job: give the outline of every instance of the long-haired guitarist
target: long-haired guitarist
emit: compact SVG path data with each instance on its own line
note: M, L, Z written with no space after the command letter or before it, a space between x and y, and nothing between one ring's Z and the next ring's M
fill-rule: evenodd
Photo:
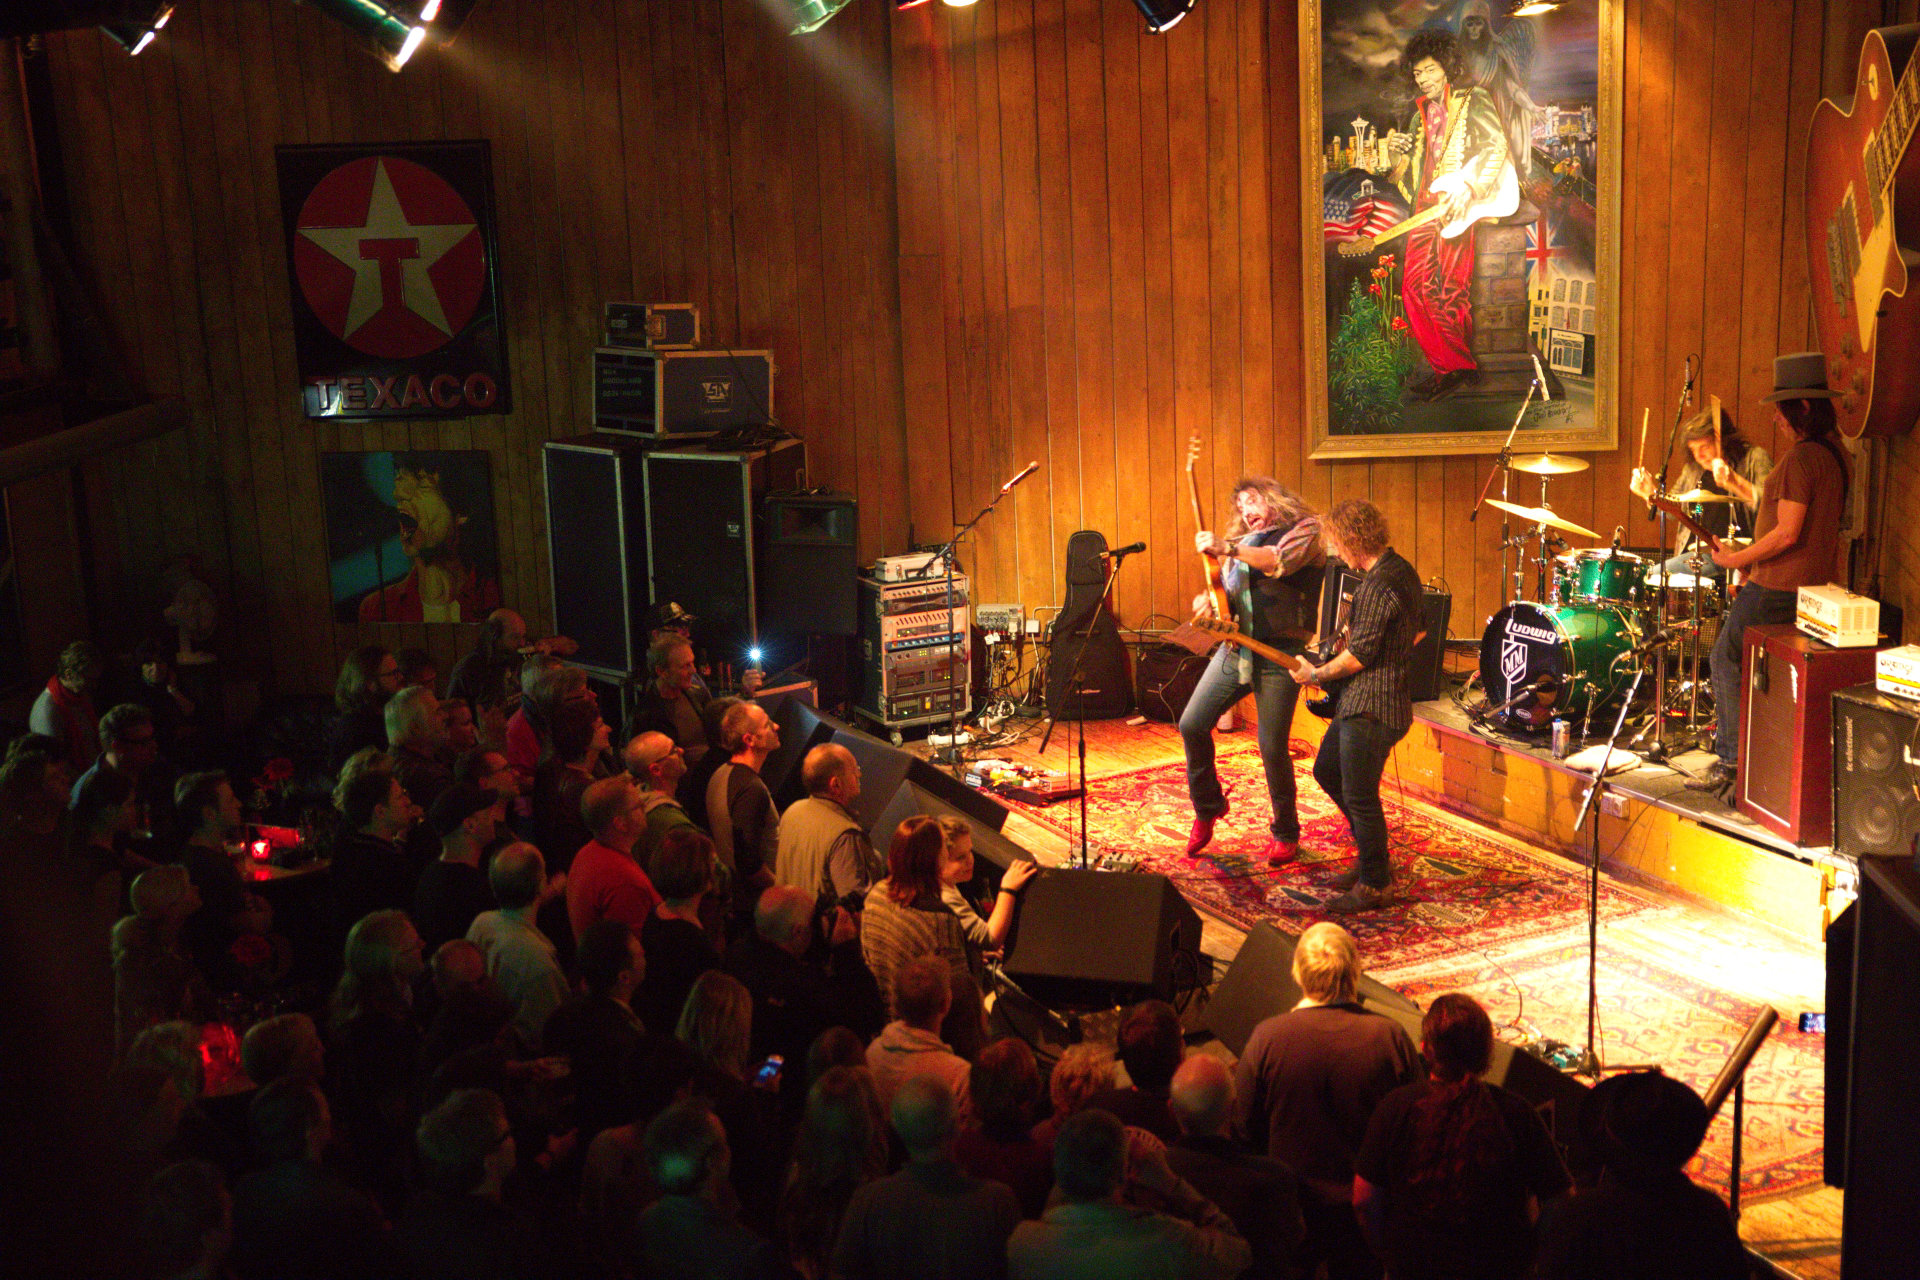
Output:
M1704 776L1686 784L1697 790L1721 790L1737 778L1743 632L1750 625L1793 621L1799 587L1832 582L1838 567L1840 531L1849 473L1837 435L1833 393L1826 385L1826 361L1819 352L1778 356L1774 363L1775 390L1761 400L1774 406L1774 425L1791 433L1794 443L1761 487L1753 544L1739 550L1723 544L1712 556L1726 570L1745 570L1748 581L1728 609L1710 659L1716 718L1714 745L1716 760Z
M1323 535L1330 551L1363 576L1354 591L1346 647L1323 665L1301 664L1290 675L1297 683L1323 685L1340 679L1347 682L1319 750L1314 768L1314 778L1347 818L1358 852L1356 865L1332 884L1345 892L1325 904L1326 910L1343 913L1373 909L1384 903L1392 881L1387 828L1378 790L1389 753L1411 726L1412 653L1422 626L1422 586L1413 565L1391 548L1389 529L1381 512L1365 499L1346 499L1325 516Z
M1220 562L1222 583L1239 630L1288 654L1301 654L1314 629L1325 561L1319 521L1302 499L1268 476L1250 476L1237 481L1233 493L1235 513L1225 538L1205 529L1196 534L1196 549ZM1179 720L1195 816L1187 847L1190 856L1211 842L1215 823L1229 808L1217 775L1212 730L1221 716L1251 690L1258 710L1258 741L1271 805L1270 840L1265 853L1270 865L1279 866L1296 857L1300 833L1289 739L1299 689L1283 667L1232 644L1219 646ZM1194 601L1196 612L1211 608L1205 593Z
M1716 425L1712 410L1704 410L1683 424L1682 436L1690 457L1671 488L1676 494L1702 490L1732 496L1734 503L1692 506L1691 515L1716 536L1724 537L1753 527L1761 489L1774 464L1768 450L1746 440L1728 414ZM1723 581L1727 572L1709 559L1691 531L1683 527L1678 535L1675 554L1664 563L1663 574L1697 571L1690 561L1697 555L1703 561L1698 572ZM1655 477L1644 468L1634 467L1628 488L1644 500L1655 496ZM1648 519L1656 518L1658 513L1650 506Z
M1402 296L1406 321L1432 372L1412 387L1414 394L1429 400L1478 379L1477 361L1471 351L1472 321L1471 289L1475 257L1474 208L1491 201L1499 187L1512 184L1513 168L1497 105L1486 89L1464 87L1462 61L1455 35L1438 28L1420 30L1409 40L1401 60L1417 92L1411 130L1390 139L1396 154L1391 177L1418 213L1440 205L1442 226L1427 224L1410 232L1406 241Z

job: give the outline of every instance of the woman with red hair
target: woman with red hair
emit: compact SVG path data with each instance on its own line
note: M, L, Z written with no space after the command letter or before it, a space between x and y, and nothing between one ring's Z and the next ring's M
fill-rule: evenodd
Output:
M896 977L914 958L933 953L948 961L954 992L953 1008L942 1028L943 1039L961 1056L970 1060L984 1042L984 1015L979 989L969 970L965 926L944 899L940 865L948 840L937 819L916 815L904 820L894 833L887 856L888 875L867 896L861 922L861 950L887 1004L890 1017L898 1017L894 1002Z

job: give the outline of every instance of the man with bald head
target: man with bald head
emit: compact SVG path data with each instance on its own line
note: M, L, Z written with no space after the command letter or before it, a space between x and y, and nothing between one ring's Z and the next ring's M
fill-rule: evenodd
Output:
M685 752L669 736L656 731L647 731L634 736L622 751L622 758L627 774L640 786L647 826L634 853L641 866L652 874L655 854L670 831L694 826L676 791L688 768Z
M795 1114L804 1106L807 1081L799 1068L816 1036L829 1027L845 1026L866 1040L878 1033L886 1018L876 982L862 959L854 919L848 911L835 907L822 925L829 938L823 957L815 949L815 898L792 886L775 885L761 894L755 907L753 931L737 940L724 956L724 968L745 986L753 998L751 1059L758 1061L771 1054L782 1054L789 1065L782 1078L782 1100Z
M951 1158L959 1108L951 1091L937 1079L919 1078L904 1081L890 1103L890 1120L909 1156L901 1172L859 1188L848 1205L834 1252L830 1274L849 1278L911 1276L955 1280L964 1277L996 1278L1006 1276L1007 1240L1022 1216L1016 1197L1005 1184L969 1177Z
M477 946L485 958L488 973L499 990L515 1007L514 1027L527 1047L539 1047L547 1017L567 998L569 987L554 945L538 927L535 920L543 901L565 887L565 874L548 881L541 852L532 844L517 842L502 849L494 857L487 877L499 909L481 913L469 928L466 939Z
M808 796L792 804L780 818L775 874L776 882L807 891L822 900L851 905L863 898L867 890L885 874L884 866L852 808L860 794L861 774L858 762L846 747L830 742L813 747L804 758L800 774Z
M1167 1147L1166 1160L1173 1171L1221 1209L1230 1218L1253 1252L1252 1274L1286 1280L1306 1275L1301 1249L1305 1236L1297 1176L1282 1162L1259 1153L1227 1132L1236 1101L1232 1071L1218 1058L1198 1052L1186 1059L1174 1074L1169 1101L1181 1136Z
M771 752L780 745L779 727L759 704L745 700L729 709L721 721L721 746L728 758L707 783L706 814L718 857L733 873L733 908L736 914L747 915L760 891L773 882L772 868L777 859L779 814L760 772Z

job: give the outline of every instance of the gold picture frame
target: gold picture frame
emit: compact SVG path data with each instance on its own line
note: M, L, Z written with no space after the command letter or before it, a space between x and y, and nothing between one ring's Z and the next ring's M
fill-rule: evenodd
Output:
M1432 6L1421 28L1391 29L1377 0L1307 0L1299 7L1302 174L1301 219L1308 411L1315 459L1497 453L1519 415L1516 449L1602 452L1617 447L1623 0L1573 0L1544 17L1494 19L1487 0L1457 0ZM1442 184L1452 165L1472 172L1475 204L1436 232L1434 221L1371 248L1362 235L1393 232L1427 205L1424 163ZM1430 99L1412 79L1413 65L1456 70ZM1527 401L1537 355L1553 399ZM1428 57L1405 58L1416 36ZM1509 187L1519 202L1508 212L1500 194ZM1352 125L1329 123L1352 109Z

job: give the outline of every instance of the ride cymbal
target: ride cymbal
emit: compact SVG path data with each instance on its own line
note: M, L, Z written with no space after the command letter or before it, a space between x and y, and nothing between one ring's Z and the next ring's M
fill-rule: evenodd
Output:
M1548 509L1528 507L1488 498L1487 505L1516 516L1527 522L1541 524L1588 538L1597 540L1602 536L1594 531L1562 517Z

